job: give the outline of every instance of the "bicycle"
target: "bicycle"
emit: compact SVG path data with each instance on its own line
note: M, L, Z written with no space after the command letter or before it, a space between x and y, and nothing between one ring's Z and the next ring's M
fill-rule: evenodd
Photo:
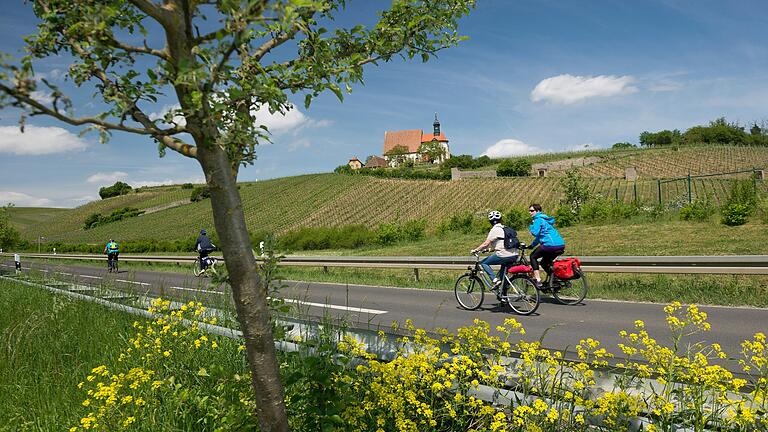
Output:
M555 275L552 267L543 269L548 273L546 279L542 282L540 291L545 294L550 294L560 303L564 305L575 305L583 301L587 294L588 290L588 281L583 271L579 268L574 268L574 277L569 279L561 279Z
M218 259L214 257L208 256L204 258L205 262L205 266L201 269L200 261L200 257L196 257L193 263L193 267L192 268L194 276L198 277L203 275L207 275L211 273L215 275L218 273L215 267L218 263Z
M517 313L521 315L529 315L535 312L539 305L540 298L539 293L533 280L528 272L518 273L508 273L508 266L502 266L503 275L501 284L498 288L497 297ZM454 287L455 296L460 306L467 310L476 310L482 305L486 290L495 291L491 280L480 265L480 257L479 253L473 253L476 259L474 266L468 268L468 272L458 278ZM521 249L521 259L525 259ZM506 287L506 295L500 294L505 292Z
M113 253L109 253L111 254L108 254L108 273L118 273L118 258L117 254Z

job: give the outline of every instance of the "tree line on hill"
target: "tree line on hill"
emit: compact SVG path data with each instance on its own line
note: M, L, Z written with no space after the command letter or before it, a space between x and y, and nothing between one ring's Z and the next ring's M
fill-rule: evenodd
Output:
M723 117L711 121L706 125L700 125L694 126L681 133L678 129L653 132L645 131L640 134L639 143L641 147L652 148L685 145L739 145L768 146L768 121L754 122L748 130L737 122L729 122ZM624 149L637 147L633 144L622 142L613 145L612 149Z

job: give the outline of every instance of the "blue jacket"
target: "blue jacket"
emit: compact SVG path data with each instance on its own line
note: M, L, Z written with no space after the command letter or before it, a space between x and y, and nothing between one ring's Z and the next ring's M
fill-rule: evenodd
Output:
M533 216L532 223L529 227L530 232L534 237L534 239L529 246L533 247L539 244L543 246L565 246L564 240L554 226L555 218L540 212Z

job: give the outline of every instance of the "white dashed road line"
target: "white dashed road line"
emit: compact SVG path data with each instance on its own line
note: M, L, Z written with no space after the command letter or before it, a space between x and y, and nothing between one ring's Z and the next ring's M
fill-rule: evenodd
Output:
M79 275L80 277L96 279L102 279L102 277L86 275L81 275L83 274Z
M53 272L56 274L67 275L71 276L72 275L71 273L59 272Z
M210 290L201 289L185 288L186 287L171 286L170 289L199 292L208 293L218 294L223 295L224 293L222 292Z
M131 281L119 279L115 279L115 281L120 282L135 284L145 286L147 286L152 285L148 283Z
M324 308L336 309L341 310L353 312L365 313L378 315L387 313L387 311L371 309L354 307L336 305L319 303L309 302L302 301L293 299L283 299L287 303L292 303L310 306L314 306Z

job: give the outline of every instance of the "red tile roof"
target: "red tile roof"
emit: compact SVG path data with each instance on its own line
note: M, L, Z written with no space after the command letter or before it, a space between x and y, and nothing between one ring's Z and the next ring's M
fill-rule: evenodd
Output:
M423 134L421 138L421 142L423 143L432 141L435 137L434 138L434 134ZM440 133L437 137L437 141L442 142L448 142L448 140L443 133Z
M407 148L410 153L416 153L421 144L422 132L421 130L404 130L400 131L385 131L383 154L386 154L397 146L403 146Z

